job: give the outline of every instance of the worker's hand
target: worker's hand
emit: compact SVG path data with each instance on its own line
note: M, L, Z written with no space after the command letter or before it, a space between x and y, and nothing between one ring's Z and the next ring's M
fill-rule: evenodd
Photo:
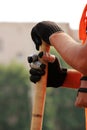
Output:
M32 28L31 33L32 40L33 40L36 46L36 49L39 50L39 47L42 43L41 39L42 40L46 42L46 43L50 44L49 38L53 33L57 32L61 33L59 32L63 32L63 31L56 23L48 21L43 21L39 23Z
M78 92L75 103L75 106L79 107L83 107L86 108L87 106L87 74L86 76L82 76L80 80L81 80L80 89L79 87Z
M47 83L47 87L54 87L56 88L62 86L63 83L67 74L67 69L61 69L59 61L56 57L49 54L45 54L42 52L40 53L38 54L40 55L34 55L30 57L28 57L28 61L30 65L31 69L30 70L31 77L30 75L30 80L35 83L39 81L41 78L41 76L45 74L45 68L46 66L39 61L39 59L43 59L44 61L48 62L48 76Z

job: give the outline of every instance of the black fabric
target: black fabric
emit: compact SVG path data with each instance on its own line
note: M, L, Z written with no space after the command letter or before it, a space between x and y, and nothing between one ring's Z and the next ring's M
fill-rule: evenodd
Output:
M80 80L87 80L87 76L83 76L83 78L82 76Z
M50 44L49 38L53 33L58 32L63 32L63 31L56 23L49 21L43 21L39 23L32 28L31 33L32 40L33 40L36 46L36 49L39 50L39 46L40 46L42 42L41 39L45 41L46 43Z
M58 60L57 57L54 63L48 63L48 75L47 86L50 87L58 87L62 86L63 83L65 79L67 73L67 69L62 69L61 70L60 65Z
M79 88L78 91L79 92L87 93L87 88Z
M45 71L41 69L32 69L34 68L30 69L30 75L31 73L30 80L35 83L39 81L41 78L41 76L45 74Z
M63 83L67 74L67 69L62 69L61 70L60 65L58 60L57 57L54 63L48 63L48 76L47 83L47 87L56 87L54 88L60 87ZM41 76L45 74L45 68L44 67L40 69L35 69L31 68L30 71L31 77L30 75L30 80L35 83L39 81L41 78Z

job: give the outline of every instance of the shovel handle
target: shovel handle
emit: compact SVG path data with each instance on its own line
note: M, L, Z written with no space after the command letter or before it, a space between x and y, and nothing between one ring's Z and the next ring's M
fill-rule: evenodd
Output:
M48 66L46 62L45 65L46 63L45 75L41 77L41 80L40 81L36 83L35 90L35 94L33 107L32 114L31 126L31 130L42 130L42 126L43 120L44 108L45 104L46 92L47 80ZM44 41L42 41L42 45L41 46L40 51L49 52L50 47L49 47L48 43L47 45Z

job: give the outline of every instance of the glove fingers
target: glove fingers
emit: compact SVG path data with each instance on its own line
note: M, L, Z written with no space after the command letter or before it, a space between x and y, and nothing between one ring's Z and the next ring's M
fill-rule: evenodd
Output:
M49 53L41 51L38 55L38 57L39 57L43 59L43 61L53 63L54 62L56 58L55 55L53 55Z
M35 69L32 68L30 71L31 77L30 75L30 80L35 83L38 82L41 78L41 76L45 74L45 71L43 70L37 69L39 70Z
M39 50L39 47L42 43L40 36L36 35L38 34L36 27L32 29L31 34L32 39L34 42L36 46L36 49Z
M30 63L38 61L38 55L35 54L31 56L28 56L27 61L28 59L28 63Z
M34 83L38 82L41 78L41 76L33 75L31 75L30 78L30 80Z
M33 75L37 75L41 76L45 74L45 71L44 70L36 69L32 69L34 68L30 69L30 74Z

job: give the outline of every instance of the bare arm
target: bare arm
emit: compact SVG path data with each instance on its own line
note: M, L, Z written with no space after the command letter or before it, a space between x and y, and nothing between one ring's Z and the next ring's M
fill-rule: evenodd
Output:
M87 40L86 42L83 46L82 44L77 42L68 35L69 34L63 33L54 33L54 34L50 36L50 41L51 43L54 47L60 54L67 63L75 69L79 71L85 75L87 75Z

